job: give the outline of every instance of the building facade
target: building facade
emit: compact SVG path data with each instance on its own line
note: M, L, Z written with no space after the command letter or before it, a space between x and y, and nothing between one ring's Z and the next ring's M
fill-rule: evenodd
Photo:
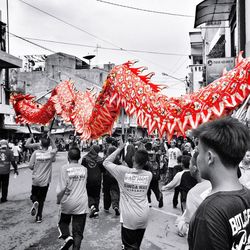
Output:
M191 55L190 72L191 78L190 76L191 86L205 86L221 76L224 69L231 70L235 65L235 58L239 55L240 51L243 51L243 57L250 57L250 19L249 15L250 7L250 1L244 0L206 0L201 2L196 6L195 23L194 28L196 28L196 32L190 32ZM199 45L199 56L202 56L202 64L198 65L202 68L202 74L194 73L194 66L199 67L194 63L197 52L193 47L198 45L193 42L198 35L198 33L202 36ZM194 87L193 91L198 89ZM200 84L197 85L197 80Z
M201 31L192 31L194 32L189 32L190 42L191 48L190 61L189 70L190 68L189 79L188 92L191 93L198 90L202 85L203 83L203 41Z
M7 138L9 137L9 133L13 132L14 130L10 129L15 127L14 115L14 111L12 107L9 102L11 90L10 83L10 77L11 79L9 72L11 69L18 68L22 67L22 60L6 52L6 24L2 22L0 22L0 28L1 32L0 41L1 46L0 47L0 139L3 138Z
M56 87L57 84L65 80L70 80L74 82L76 89L80 91L84 91L88 88L94 88L99 91L109 72L114 65L112 64L108 64L101 68L94 67L92 68L85 62L74 56L73 56L61 52L46 56L42 55L40 57L36 56L24 56L27 58L34 58L32 59L28 59L28 63L26 62L21 70L12 71L12 77L16 82L12 82L13 90L15 90L24 93L28 93L37 97L41 96L50 90ZM45 58L42 65L41 58ZM35 65L39 65L38 67Z

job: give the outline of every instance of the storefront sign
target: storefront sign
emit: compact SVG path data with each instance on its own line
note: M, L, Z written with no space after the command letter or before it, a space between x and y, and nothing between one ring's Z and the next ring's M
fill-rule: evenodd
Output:
M207 59L206 70L206 76L207 84L209 84L215 80L221 77L223 73L224 68L225 69L228 71L234 68L235 62L235 58L233 57L229 57L227 58L211 58Z

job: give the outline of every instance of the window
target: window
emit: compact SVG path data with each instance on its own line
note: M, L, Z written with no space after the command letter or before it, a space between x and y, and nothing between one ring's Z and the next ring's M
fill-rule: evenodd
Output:
M103 81L103 73L101 71L100 76L100 78L99 79L101 84Z

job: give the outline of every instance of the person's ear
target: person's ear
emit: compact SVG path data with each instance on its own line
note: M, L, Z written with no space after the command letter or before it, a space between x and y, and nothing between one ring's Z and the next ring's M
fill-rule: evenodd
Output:
M196 174L199 170L199 169L197 165L193 165L194 171Z
M215 158L215 156L213 152L209 150L207 153L207 161L208 165L210 165L214 164Z

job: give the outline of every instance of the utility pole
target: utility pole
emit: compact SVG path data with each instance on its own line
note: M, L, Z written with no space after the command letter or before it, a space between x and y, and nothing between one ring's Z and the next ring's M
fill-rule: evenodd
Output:
M10 53L9 38L9 9L8 0L6 0L6 4L7 14L7 28L6 32L7 34L6 33L7 41L7 53Z
M9 69L7 68L5 68L5 100L6 104L9 104L10 95L10 91L9 76ZM6 34L7 42L7 53L11 52L10 51L9 46L9 9L8 0L6 0L7 18Z

